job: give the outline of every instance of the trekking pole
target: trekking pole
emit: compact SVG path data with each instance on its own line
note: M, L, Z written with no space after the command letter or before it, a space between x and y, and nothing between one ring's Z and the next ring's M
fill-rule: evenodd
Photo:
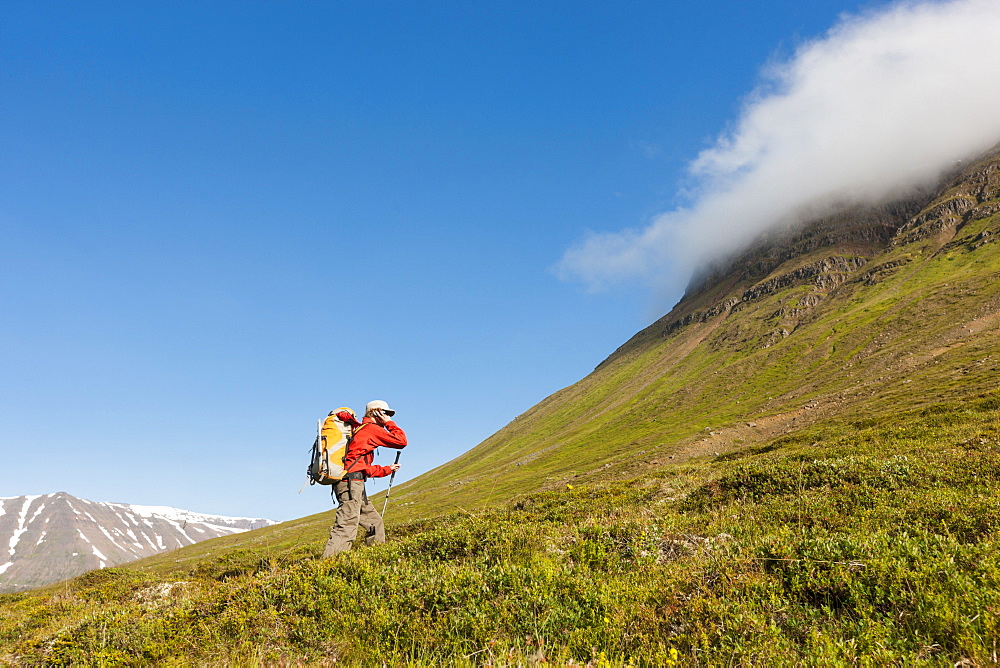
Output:
M393 471L390 477L390 480L385 499L382 512L381 514L384 516L392 486L396 471ZM393 465L398 464L401 452L397 451Z

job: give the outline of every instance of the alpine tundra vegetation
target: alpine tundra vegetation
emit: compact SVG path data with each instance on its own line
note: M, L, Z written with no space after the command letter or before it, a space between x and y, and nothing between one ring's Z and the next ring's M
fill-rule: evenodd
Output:
M771 231L740 253L703 271L672 312L632 338L584 379L542 401L465 455L397 488L388 512L388 543L320 559L331 512L198 544L36 590L0 596L0 661L18 665L314 664L403 665L824 665L869 664L988 665L998 661L1000 630L1000 270L1000 157L994 152L959 165L934 191L910 192L875 208L844 208L802 225Z

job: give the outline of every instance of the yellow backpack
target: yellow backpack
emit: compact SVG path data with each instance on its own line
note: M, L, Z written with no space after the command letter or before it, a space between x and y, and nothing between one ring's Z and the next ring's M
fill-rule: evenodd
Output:
M340 420L336 414L342 411L346 411L354 415L354 411L346 407L342 407L333 412L324 420L317 420L317 436L312 448L311 460L307 472L309 484L333 485L345 476L345 464L347 448L353 436L352 427Z

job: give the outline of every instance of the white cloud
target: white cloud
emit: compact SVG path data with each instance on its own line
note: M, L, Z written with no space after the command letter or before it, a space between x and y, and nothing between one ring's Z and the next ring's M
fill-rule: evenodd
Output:
M692 206L654 217L644 228L589 236L566 252L556 269L561 277L581 279L594 289L636 277L658 285L684 277L711 256L731 252L771 226L832 202L851 203L880 201L908 187L933 180L956 161L989 148L1000 140L1000 0L953 0L949 2L908 2L862 16L846 17L824 37L802 46L790 60L767 67L758 90L751 96L734 128L688 166L697 185Z

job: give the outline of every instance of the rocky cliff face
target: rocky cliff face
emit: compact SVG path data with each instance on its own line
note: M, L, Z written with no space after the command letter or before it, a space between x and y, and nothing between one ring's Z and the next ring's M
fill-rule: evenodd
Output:
M894 201L871 207L846 207L837 212L805 223L776 228L762 235L749 247L729 258L709 264L692 279L683 299L671 312L621 346L609 359L667 336L690 324L704 323L723 314L741 310L754 302L799 285L812 287L795 305L781 309L786 321L771 334L770 338L789 336L800 318L815 309L833 290L850 281L874 285L908 262L909 258L885 258L886 252L933 238L945 245L966 225L990 218L1000 211L1000 149L994 148L979 159L970 161L945 178L939 187L914 191ZM993 241L992 231L986 228L970 243L981 245Z
M87 501L62 492L47 495L0 498L0 593L18 591L71 577L93 569L119 565L133 560L207 539L263 527L275 523L267 519L239 518L205 515L172 508Z

